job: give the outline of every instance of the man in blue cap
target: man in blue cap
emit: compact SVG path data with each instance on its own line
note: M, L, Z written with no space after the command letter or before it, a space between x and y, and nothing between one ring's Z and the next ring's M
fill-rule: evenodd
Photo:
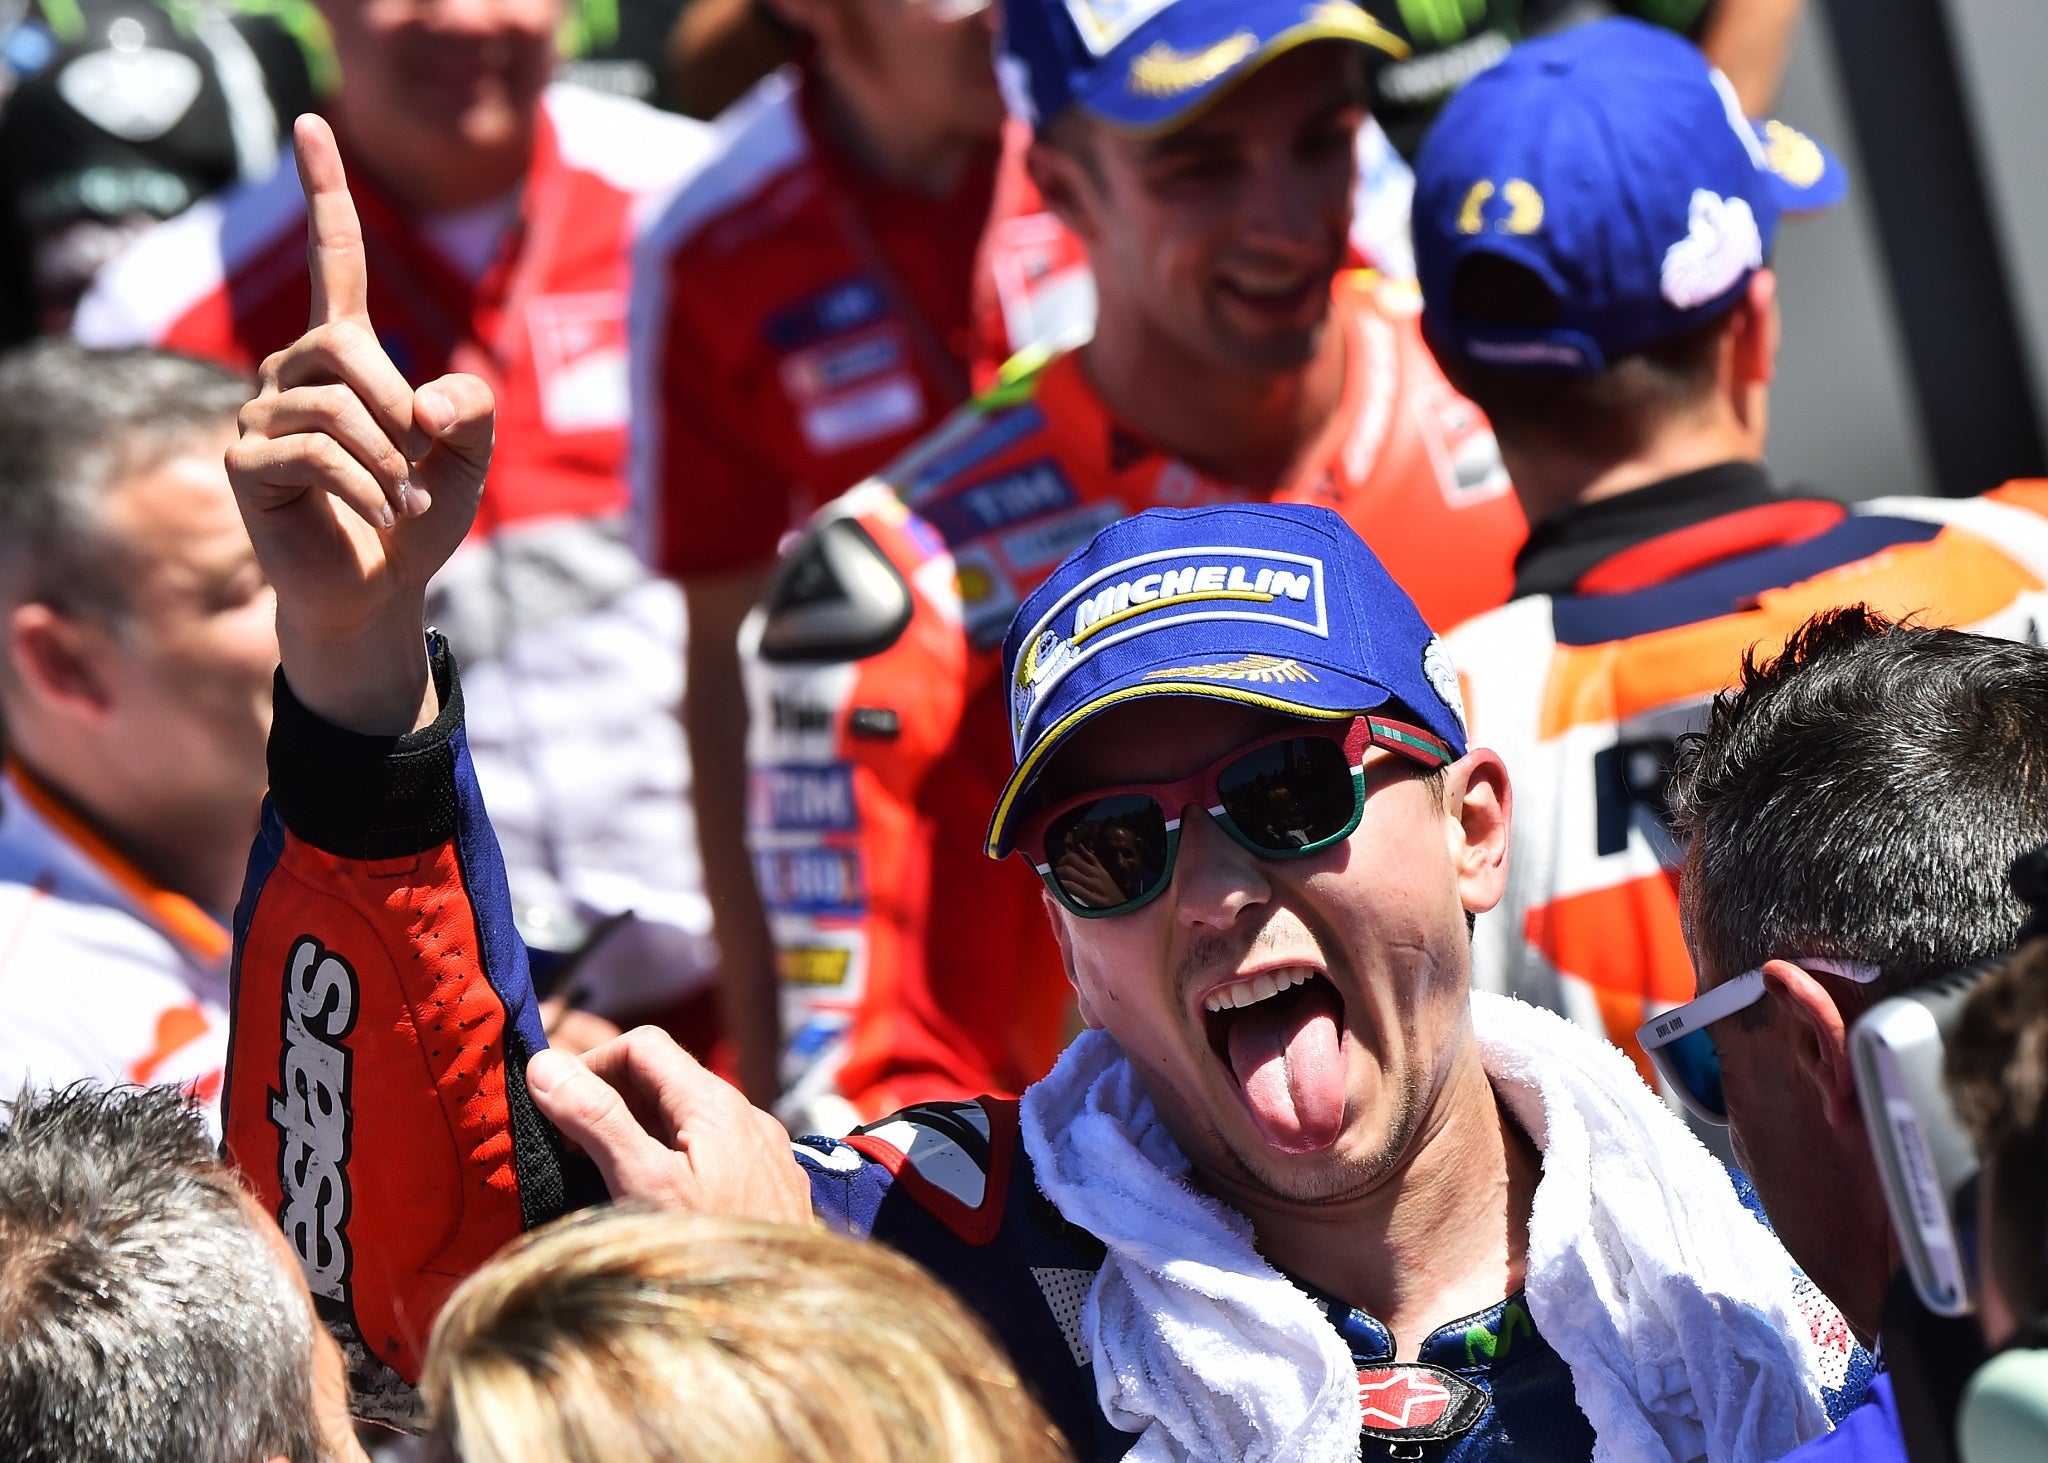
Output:
M798 1142L650 1028L577 1059L547 1049L462 730L461 692L444 642L423 635L425 583L468 531L491 459L492 400L473 376L391 388L373 351L334 352L363 323L362 254L331 141L311 123L302 132L319 325L270 364L228 463L260 558L277 591L280 658L269 809L239 916L227 1147L300 1252L325 1317L390 1412L419 1373L420 1339L452 1284L515 1233L571 1208L586 1177L618 1198L840 1226L911 1253L979 1310L1081 1456L1266 1460L1696 1458L1768 1460L1828 1428L1829 1314L1810 1314L1797 1272L1712 1161L1610 1048L1546 1012L1470 992L1468 918L1494 903L1505 875L1511 796L1499 758L1467 743L1456 678L1421 614L1341 517L1311 504L1228 505L1144 512L1104 529L1028 595L1003 640L1003 712L1014 757L986 842L1030 861L1087 1029L1025 1097L911 1107L846 1138ZM411 466L402 483L371 488L354 454L381 435Z
M1012 613L1066 554L1107 523L1154 506L1261 500L1319 503L1344 515L1433 624L1445 627L1504 600L1523 525L1482 416L1447 385L1420 336L1413 289L1348 266L1357 138L1371 59L1399 43L1350 0L1005 0L998 70L1014 109L1031 121L1030 178L1090 255L1097 304L1093 337L1072 350L1027 352L917 448L822 512L771 582L746 667L755 720L749 834L782 974L789 1031L782 1113L799 1130L841 1130L911 1103L1017 1092L1047 1071L1070 1025L1071 1001L1030 879L974 858L982 817L1006 776L999 641Z
M1667 828L1666 780L1675 738L1702 725L1707 699L1734 682L1750 646L1779 644L1817 612L1846 603L1998 635L2026 635L2048 567L2048 491L2016 483L1978 500L1889 499L1853 505L1776 485L1762 462L1781 325L1770 255L1781 218L1838 202L1847 184L1835 159L1791 127L1745 119L1728 84L1685 42L1642 23L1614 18L1523 45L1447 104L1419 158L1414 222L1427 337L1451 376L1488 413L1533 531L1517 559L1514 601L1464 625L1446 641L1465 683L1476 735L1503 754L1519 788L1514 857L1502 904L1478 922L1477 983L1552 1007L1604 1032L1649 1071L1635 1028L1694 994L1694 973L1679 919L1676 845ZM1835 1296L1861 1333L1875 1327L1866 1306Z

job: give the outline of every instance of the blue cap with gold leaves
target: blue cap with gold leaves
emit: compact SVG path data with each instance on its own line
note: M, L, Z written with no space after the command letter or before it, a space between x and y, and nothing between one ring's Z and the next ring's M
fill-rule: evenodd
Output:
M1407 43L1350 0L1002 0L1002 40L996 64L1011 110L1037 128L1072 105L1115 128L1144 134L1169 130L1259 66L1311 40L1339 40L1364 45L1396 59L1408 55Z
M1392 704L1432 739L1418 749L1448 761L1464 755L1466 733L1457 677L1440 643L1413 604L1351 527L1331 509L1297 504L1253 504L1184 509L1152 509L1112 524L1064 561L1019 609L1003 644L1015 767L991 821L986 848L991 857L1004 857L1046 761L1083 723L1112 705L1150 696L1201 696L1316 719L1349 718Z
M1839 163L1807 136L1781 123L1748 121L1729 83L1689 41L1638 20L1612 17L1522 44L1450 99L1416 158L1413 230L1426 333L1436 350L1494 367L1597 374L1621 357L1718 316L1769 258L1781 215L1828 208L1842 199L1848 183ZM1508 261L1540 277L1557 304L1551 319L1469 319L1459 272L1481 255Z

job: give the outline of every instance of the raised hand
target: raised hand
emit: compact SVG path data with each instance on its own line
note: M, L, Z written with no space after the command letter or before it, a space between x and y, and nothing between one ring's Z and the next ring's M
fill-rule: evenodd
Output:
M491 454L495 406L489 386L474 376L451 373L414 390L393 365L371 327L363 236L332 133L323 119L307 114L297 120L293 138L307 209L312 304L308 331L261 365L259 395L242 410L239 441L227 452L227 468L259 561L277 592L280 651L286 677L301 702L330 721L366 733L404 733L432 719L436 708L424 650L424 599L427 582L461 542L474 519Z

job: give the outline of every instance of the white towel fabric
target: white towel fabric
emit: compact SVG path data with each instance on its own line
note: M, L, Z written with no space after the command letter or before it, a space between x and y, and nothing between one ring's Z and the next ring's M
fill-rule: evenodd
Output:
M1473 996L1475 1031L1488 1077L1545 1157L1530 1222L1526 1292L1534 1323L1569 1366L1579 1403L1595 1429L1597 1463L1764 1463L1829 1428L1820 1396L1819 1352L1796 1300L1790 1258L1738 1201L1725 1173L1613 1047L1548 1012L1480 992ZM1081 1315L1102 1408L1117 1427L1142 1433L1131 1459L1349 1460L1357 1456L1360 1415L1354 1362L1320 1307L1258 1255L1248 1221L1189 1181L1187 1160L1159 1121L1140 1080L1106 1032L1088 1031L1022 1099L1022 1133L1042 1190L1066 1218L1100 1238L1108 1251Z

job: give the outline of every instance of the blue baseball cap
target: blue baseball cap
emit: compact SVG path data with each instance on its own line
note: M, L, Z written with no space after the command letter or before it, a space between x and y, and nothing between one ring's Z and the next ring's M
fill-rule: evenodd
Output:
M1010 110L1037 128L1072 105L1118 129L1146 134L1169 130L1263 64L1300 45L1319 40L1342 40L1364 45L1396 58L1407 56L1409 44L1350 0L1002 0L1002 37L995 64Z
M1113 705L1148 696L1200 696L1316 719L1348 718L1394 704L1454 759L1466 751L1466 732L1457 676L1445 652L1411 601L1345 520L1329 509L1298 504L1252 504L1183 509L1152 509L1110 525L1068 558L1024 602L1004 639L1004 670L1015 765L987 832L988 855L1006 856L1036 780L1052 754L1091 717Z
M1522 44L1463 88L1442 110L1417 157L1413 226L1425 332L1436 349L1489 366L1597 373L1622 357L1715 317L1730 306L1769 256L1781 215L1830 207L1844 196L1848 183L1838 162L1811 139L1780 122L1749 122L1727 80L1684 38L1639 21L1614 17ZM1560 305L1555 320L1511 325L1461 318L1455 307L1460 266L1481 255L1522 265L1543 281Z

